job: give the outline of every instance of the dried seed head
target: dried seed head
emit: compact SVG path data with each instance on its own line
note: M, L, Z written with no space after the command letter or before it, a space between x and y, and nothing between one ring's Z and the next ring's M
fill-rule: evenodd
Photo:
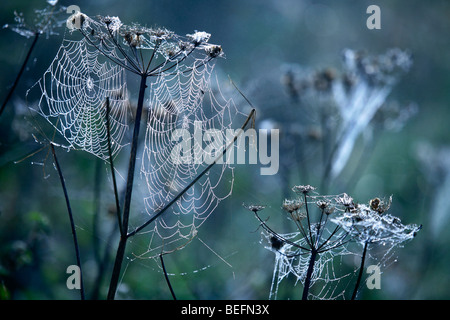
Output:
M100 20L104 22L102 23L105 23L108 29L109 30L113 33L114 33L118 32L122 25L123 25L120 19L117 17L105 16L107 17L100 17Z
M343 205L348 208L351 209L356 207L356 205L353 201L353 198L349 196L345 193L342 196L338 197L335 198L336 202L339 204Z
M199 46L201 44L208 42L208 41L210 37L212 35L203 31L200 32L196 30L194 34L187 34L187 36L190 40L195 46Z
M282 208L286 211L291 214L299 210L303 205L303 204L301 201L297 200L287 200L287 199L283 201Z
M150 36L152 40L164 40L172 38L174 34L173 32L165 28L155 28L157 29L152 29L150 32Z
M257 212L262 210L267 206L261 205L247 205L243 204L243 207L251 211L256 213Z
M324 210L328 207L329 203L326 201L320 200L316 202L317 206L322 210Z
M311 186L312 185L307 185L305 186L301 185L299 186L294 186L292 189L294 192L303 194L307 194L312 191L316 190L316 188Z
M306 214L303 212L296 212L292 214L291 215L292 219L295 221L300 222L306 218Z
M369 201L369 205L372 210L377 212L381 214L386 212L389 209L392 202L392 195L387 202L378 198L375 198Z
M214 58L219 57L223 55L223 52L221 47L222 46L218 45L209 44L204 46L205 51L208 55L209 57Z
M371 200L370 199L369 205L370 203L370 208L375 211L379 211L378 210L381 200L379 198L375 198Z

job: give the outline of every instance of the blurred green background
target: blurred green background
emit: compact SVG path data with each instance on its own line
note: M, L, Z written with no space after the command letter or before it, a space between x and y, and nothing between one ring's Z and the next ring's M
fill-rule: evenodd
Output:
M420 110L400 132L382 133L366 167L351 190L330 190L334 193L346 192L362 203L376 196L394 196L390 212L406 223L423 224L423 229L414 240L396 251L397 261L383 272L381 290L364 290L361 299L450 299L449 274L450 256L448 252L450 203L446 196L450 193L450 153L444 151L450 146L450 112L448 106L450 91L450 3L444 0L422 1L417 0L375 1L346 0L340 1L283 0L151 1L60 1L61 5L77 5L88 15L117 15L125 23L137 22L150 26L164 26L181 35L203 30L212 34L210 42L221 44L227 58L217 61L217 70L230 78L244 91L257 78L280 79L280 67L289 62L312 68L340 67L342 49L349 48L380 54L392 47L407 49L413 54L414 64L409 73L400 80L389 97L402 103L415 102ZM60 35L40 39L14 95L0 121L0 297L14 299L78 299L79 293L66 288L66 266L76 263L65 205L57 175L47 150L18 163L13 163L40 147L30 135L31 123L23 120L25 93L41 76L53 59L61 43L64 31L61 27ZM242 206L242 202L268 205L266 212L279 232L288 232L284 223L277 224L285 186L278 177L255 177L254 169L236 165L233 194L221 204L199 231L200 241L195 240L183 250L167 257L166 265L177 296L186 299L268 299L275 255L263 247L257 221ZM84 152L60 152L60 157L73 207L81 249L87 294L91 296L97 273L96 247L114 254L117 240L107 241L115 219L106 213L113 200L105 172L107 166ZM138 260L124 262L125 273L118 298L135 299L171 299L161 271L155 261ZM7 29L1 29L0 35L0 96L4 97L11 86L32 41ZM0 3L0 25L13 23L14 11L23 12L25 18L33 16L33 11L47 6L45 1L7 1ZM381 8L381 30L368 30L366 8L375 3ZM280 286L279 299L300 299L300 285L292 289L292 281ZM111 270L111 260L99 290L99 297L104 299ZM100 209L99 230L94 232L94 211ZM247 98L257 101L258 90L251 90ZM96 193L96 181L100 181L101 193ZM306 184L291 177L292 184ZM139 80L129 76L130 83Z

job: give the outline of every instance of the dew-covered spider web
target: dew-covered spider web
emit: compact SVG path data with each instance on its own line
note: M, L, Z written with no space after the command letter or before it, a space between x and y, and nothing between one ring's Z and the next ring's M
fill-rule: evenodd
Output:
M208 43L211 34L196 31L183 37L165 29L153 29L134 24L130 26L123 25L118 17L104 17L92 18L78 12L66 21L73 37L65 38L55 58L40 80L30 89L29 93L37 91L38 101L32 109L48 121L68 149L84 150L104 160L109 159L107 123L110 123L112 152L115 156L129 141L124 138L128 129L128 119L131 113L125 71L146 79L148 87L144 97L143 128L138 147L137 163L141 163L140 180L135 179L133 196L143 195L143 199L135 205L131 213L128 232L133 233L131 246L133 257L152 258L181 249L195 237L198 229L223 200L231 194L234 178L232 162L225 161L224 150L233 145L233 140L248 117L237 109L231 98L224 95L214 70L213 59L223 55L221 47ZM110 114L106 122L106 101L108 97ZM72 40L77 35L80 40Z
M67 148L87 151L102 159L109 159L106 114L106 97L110 102L110 113L109 117L112 151L113 155L117 154L124 145L122 141L128 127L129 103L125 71L122 67L114 63L99 53L97 49L88 42L85 37L80 40L64 40L55 58L40 80L29 90L28 94L37 88L41 91L37 106L32 109L45 118L58 132L64 141ZM115 55L113 50L109 50L111 55Z
M151 98L146 131L141 173L148 191L144 201L147 214L152 217L165 207L170 201L183 192L183 196L158 218L153 225L140 234L149 237L148 247L141 253L133 252L141 258L150 258L182 248L196 236L198 229L221 202L231 194L234 176L234 169L222 156L224 149L232 143L230 136L226 137L227 130L234 133L233 127L240 127L247 118L237 110L231 99L226 99L222 94L217 79L212 72L215 65L197 62L191 66L191 71L187 73L182 69L170 74L162 74L151 86ZM185 187L218 158L222 158L196 183L184 192Z
M389 208L390 203L381 202L376 208L365 204L355 204L352 198L343 194L335 196L308 196L308 207L313 208L319 206L326 206L328 213L321 222L311 223L309 231L300 227L299 231L284 234L276 233L261 220L261 224L264 228L262 240L266 248L275 254L274 266L269 296L270 299L277 299L281 284L289 279L293 282L298 291L293 298L299 297L304 289L311 258L311 233L313 241L318 241L314 245L318 252L311 272L308 299L350 299L354 292L358 293L366 287L366 280L368 276L366 270L369 265L376 265L382 274L392 264L396 262L396 250L414 237L421 227L415 224L403 225L399 218L385 213ZM297 217L297 222L306 220L306 216L302 215L301 211L304 205L299 203L292 218ZM355 291L356 281L359 275L363 256L365 260L362 272L362 279ZM364 254L364 247L367 242L367 249ZM315 236L320 233L320 237Z

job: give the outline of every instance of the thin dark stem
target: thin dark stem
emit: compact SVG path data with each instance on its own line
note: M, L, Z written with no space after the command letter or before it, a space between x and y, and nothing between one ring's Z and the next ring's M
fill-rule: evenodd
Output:
M131 204L131 200L135 170L135 166L137 153L139 132L145 93L147 87L146 82L147 78L147 74L141 74L141 80L138 101L131 147L128 172L125 195L124 208L122 222L122 226L123 234L121 235L115 261L108 293L107 300L113 300L116 292L125 251L126 245L128 238L126 234L128 227L129 217Z
M148 75L148 69L149 69L152 62L158 49L159 49L160 43L158 40L155 44L155 47L153 49L152 54L150 58L146 68L145 71Z
M168 63L165 61L156 66L151 70L146 73L150 76L152 76L158 74L160 74L169 70L180 64L182 62L196 49L194 48L193 48L183 56L180 60L176 61L171 65L168 67L164 69L161 68L165 67ZM182 53L181 49L180 51L175 57Z
M308 245L312 248L312 244L309 242L309 238L308 238L305 230L304 229L303 225L301 221L297 221L293 215L291 213L291 217L293 221L295 221L297 228L300 232L305 240L306 240Z
M36 44L40 34L39 32L35 32L34 39L29 49L25 59L17 75L13 85L9 91L7 96L2 105L0 108L0 118L6 106L13 94L24 71L32 52Z
M106 120L108 147L108 152L110 165L113 184L115 199L116 209L116 213L118 220L118 222L119 230L122 237L125 234L123 230L122 224L121 211L120 207L118 191L115 174L115 170L113 162L112 150L111 143L110 120L109 118L110 112L110 101L108 96L106 99Z
M82 30L83 29L79 29L79 30L81 33L89 43L95 47L98 51L102 53L102 55L110 60L114 63L127 70L133 73L137 74L139 73L139 69L132 68L121 62L121 61L111 57L111 55L107 53L103 50L91 40L89 38ZM127 59L128 55L124 58L128 61Z
M147 87L146 83L147 77L145 74L141 76L141 80L139 94L137 109L136 114L130 154L128 174L127 179L125 199L124 206L123 223L124 231L126 232L128 225L129 214L130 212L131 199L135 170L136 157L137 153L139 133L140 129L141 120L143 107L145 92Z
M68 195L62 171L57 158L55 149L53 144L50 144L51 150L53 155L54 161L60 180L63 190L66 202L67 209L68 211L71 228L76 255L77 265L80 271L80 295L82 300L86 299L85 298L84 290L82 273L81 262L78 244L74 221L72 212Z
M174 300L178 300L177 299L172 286L168 277L168 275L165 266L163 258L163 254L160 254L160 259L162 268L164 273L165 279L169 288L171 293Z
M99 226L101 195L101 189L100 184L101 186L102 167L103 161L99 158L97 158L95 163L94 186L94 190L93 194L94 198L93 201L94 205L93 220L93 230L94 234L93 241L93 250L95 259L98 265L101 259L99 237Z
M340 228L339 226L336 226L334 230L326 240L318 246L317 250L319 250L323 248L332 238L334 235Z
M361 280L364 267L367 250L367 249L369 242L370 241L366 241L364 247L363 253L362 255L360 268L356 284L352 295L351 300L355 300L360 283Z
M130 58L122 47L117 41L108 25L107 28L107 29L111 39L116 47L117 47L126 60L131 64L136 71L140 71L141 69L141 65L140 67L139 62L137 58L136 61L137 64L134 63L133 59Z
M116 256L112 274L109 289L107 296L108 301L109 300L114 300L119 280L121 268L124 256L127 241L127 237L125 236L121 236L116 254Z
M310 237L311 248L313 249L313 239L311 231L310 214L309 215L308 204L307 197L306 193L304 193L305 207L307 220L309 233Z
M314 248L311 252L311 254L308 267L303 290L302 300L307 300L308 295L310 287L311 279L313 273L315 261L318 253Z
M286 239L273 230L261 219L257 213L257 211L253 211L256 217L260 222L260 225L269 233L275 237L279 240L295 247L306 251L310 251L311 250L307 248L299 245L298 244L287 239Z
M319 245L319 239L323 239L322 238L323 233L326 228L325 229L328 220L328 216L325 212L325 219L323 225L323 227L321 227L320 228L317 233L318 241L316 243L316 247L320 246ZM320 209L323 211L321 213L319 225L321 226L322 220L323 215L324 213L324 209Z
M317 225L316 240L315 245L316 249L318 247L322 232L320 231L324 229L325 229L326 220L322 229L322 222L324 211L324 209L321 209L321 212L319 221Z

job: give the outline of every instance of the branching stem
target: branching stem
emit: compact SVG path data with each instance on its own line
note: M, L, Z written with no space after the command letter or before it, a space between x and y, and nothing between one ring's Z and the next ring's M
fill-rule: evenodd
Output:
M314 270L315 261L318 254L317 250L313 249L312 251L311 249L311 254L308 267L303 290L302 300L307 300L311 282L312 275Z
M137 153L139 133L144 100L145 92L147 87L146 82L147 78L147 74L142 74L141 78L138 102L136 114L130 154L129 164L126 187L124 207L122 222L122 233L120 239L115 261L107 298L109 300L113 300L117 289L121 268L124 257L126 245L128 238L126 234L128 227L129 218L135 170L136 157Z
M50 145L55 164L60 180L64 194L70 222L74 245L76 256L77 265L80 271L80 294L81 300L85 299L83 280L82 273L80 254L78 244L74 220L70 203L66 187L63 174L59 163L57 158L55 149L53 144L51 142Z
M366 241L364 246L363 253L362 255L360 268L356 284L352 295L351 300L355 300L358 290L361 280L365 262L366 255L367 253L367 249L369 242L370 241Z

